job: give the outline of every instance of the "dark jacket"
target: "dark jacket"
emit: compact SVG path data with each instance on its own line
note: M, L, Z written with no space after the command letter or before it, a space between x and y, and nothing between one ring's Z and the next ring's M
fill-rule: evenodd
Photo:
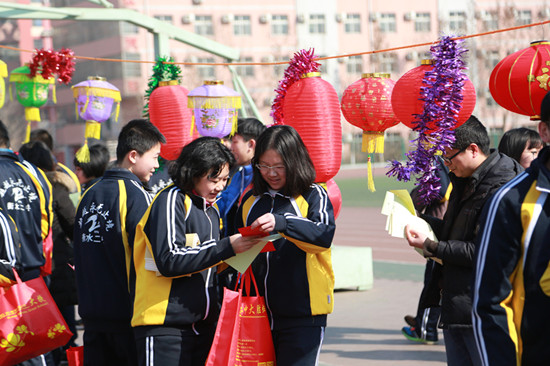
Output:
M150 335L169 334L175 330L192 325L195 330L200 332L203 325L214 324L217 320L219 313L217 291L216 269L212 267L235 254L227 237L220 240L220 217L216 206L209 205L204 198L192 194L188 195L172 183L157 194L153 202L137 226L134 248L134 259L136 275L136 289L132 326L136 327L136 334Z
M43 172L10 150L6 149L0 149L0 198L3 202L7 212L13 219L18 227L21 244L21 259L24 272L21 277L24 281L40 276L40 267L45 264L43 241L49 233L52 218L51 199L51 186Z
M20 270L21 266L20 259L21 254L20 247L19 233L13 220L6 212L3 208L2 201L0 201L0 287L7 287L13 285L15 282L15 276L12 269Z
M426 217L440 242L431 245L432 254L443 261L443 266L437 265L428 287L432 297L430 301L432 305L438 305L439 301L438 294L441 286L441 303L442 309L440 327L445 328L450 325L457 326L471 326L471 281L473 273L475 245L474 241L478 233L480 215L484 205L495 191L524 170L516 161L495 151L491 153L469 178L458 178L452 172L450 175L453 186L447 210L443 220Z
M76 209L70 197L70 191L75 190L75 184L68 174L55 171L45 173L52 184L52 189L53 193L52 197L53 219L52 229L53 241L53 260L52 273L50 277L51 281L49 288L52 296L54 300L59 307L77 304L76 282L74 271L74 255L72 239L73 238L74 222Z
M539 158L533 161L528 169L497 192L483 210L484 221L478 242L475 279L473 287L473 317L474 329L484 365L513 366L550 365L550 277L549 265L550 259L550 198L550 172L544 165L550 158L550 147L540 151Z
M114 168L105 172L104 176L95 184L86 190L79 203L75 219L74 236L75 268L76 272L79 306L79 313L84 322L85 328L98 331L115 332L129 327L132 314L132 302L135 280L135 274L132 255L135 231L137 224L145 212L152 199L137 177L127 169Z

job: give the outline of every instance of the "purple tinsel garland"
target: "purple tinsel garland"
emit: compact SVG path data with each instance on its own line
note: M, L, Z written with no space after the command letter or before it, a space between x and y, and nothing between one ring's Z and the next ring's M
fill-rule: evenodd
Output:
M455 140L453 128L455 127L458 115L461 108L463 99L462 92L466 77L464 72L465 66L462 56L467 50L462 47L463 40L454 40L449 35L441 39L439 43L430 48L434 62L434 68L425 74L420 92L420 100L425 102L422 114L415 115L414 130L418 132L418 138L412 141L417 146L416 150L411 151L406 154L408 160L405 165L395 160L391 162L391 168L388 172L387 176L396 176L399 181L409 181L412 175L422 174L417 179L416 185L420 186L419 192L420 198L425 204L441 198L439 192L441 187L439 178L436 173L437 169L435 157L437 151L444 153L446 147L451 148ZM436 130L427 135L428 122L435 120Z
M283 124L283 105L287 90L293 84L300 79L301 76L307 73L319 71L321 64L315 61L314 49L308 50L310 51L302 50L294 54L294 56L284 73L284 77L279 81L278 88L274 90L277 94L272 104L272 110L271 115L273 118L275 125L279 124Z

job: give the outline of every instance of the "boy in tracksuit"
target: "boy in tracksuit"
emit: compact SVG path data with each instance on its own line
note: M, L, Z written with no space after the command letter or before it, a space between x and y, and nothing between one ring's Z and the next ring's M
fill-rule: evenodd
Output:
M151 196L143 187L142 182L147 182L157 167L161 143L165 143L165 139L158 129L147 120L137 119L129 122L120 132L117 149L117 167L107 170L102 178L85 192L78 206L75 221L74 243L76 276L79 299L79 312L84 324L84 365L137 365L134 337L130 324L132 314L132 302L135 277L132 256L135 228L151 201Z

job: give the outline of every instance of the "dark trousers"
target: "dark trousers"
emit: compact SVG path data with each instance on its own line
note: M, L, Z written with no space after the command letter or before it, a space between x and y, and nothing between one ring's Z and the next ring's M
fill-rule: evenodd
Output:
M428 260L426 263L424 277L424 286L420 296L416 317L416 331L420 338L430 341L438 341L438 323L441 312L441 308L436 306L432 307L426 305L427 289L428 284L431 280L433 271L436 263L432 260Z
M206 362L212 343L214 336L215 328L206 330L202 330L200 334L196 334L190 326L188 329L181 329L180 334L160 335L153 335L137 338L136 343L138 362L138 366L204 366Z
M277 366L313 366L317 365L324 336L325 327L321 326L310 326L308 327L296 327L279 330L275 330L272 332L275 349L276 359Z
M121 332L104 332L85 330L83 338L84 344L84 366L133 366L137 365L136 351L136 347L132 328L128 327L127 331Z

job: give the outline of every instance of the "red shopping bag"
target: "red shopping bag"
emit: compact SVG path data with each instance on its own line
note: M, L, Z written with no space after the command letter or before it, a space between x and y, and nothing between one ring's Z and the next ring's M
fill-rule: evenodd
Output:
M248 296L242 295L244 286L246 292L250 295L250 282L253 282L257 295L258 291L254 276L249 268L242 277L238 291L224 290L224 298L221 312L212 346L205 366L243 366L252 364L256 365L275 366L275 354L265 302L262 296Z
M67 359L68 363L68 366L83 366L84 364L84 348L83 346L80 346L76 347L71 347L66 350Z
M13 365L42 354L64 345L69 341L72 335L51 296L42 277L23 282L15 272L17 283L10 287L0 289L0 365Z

